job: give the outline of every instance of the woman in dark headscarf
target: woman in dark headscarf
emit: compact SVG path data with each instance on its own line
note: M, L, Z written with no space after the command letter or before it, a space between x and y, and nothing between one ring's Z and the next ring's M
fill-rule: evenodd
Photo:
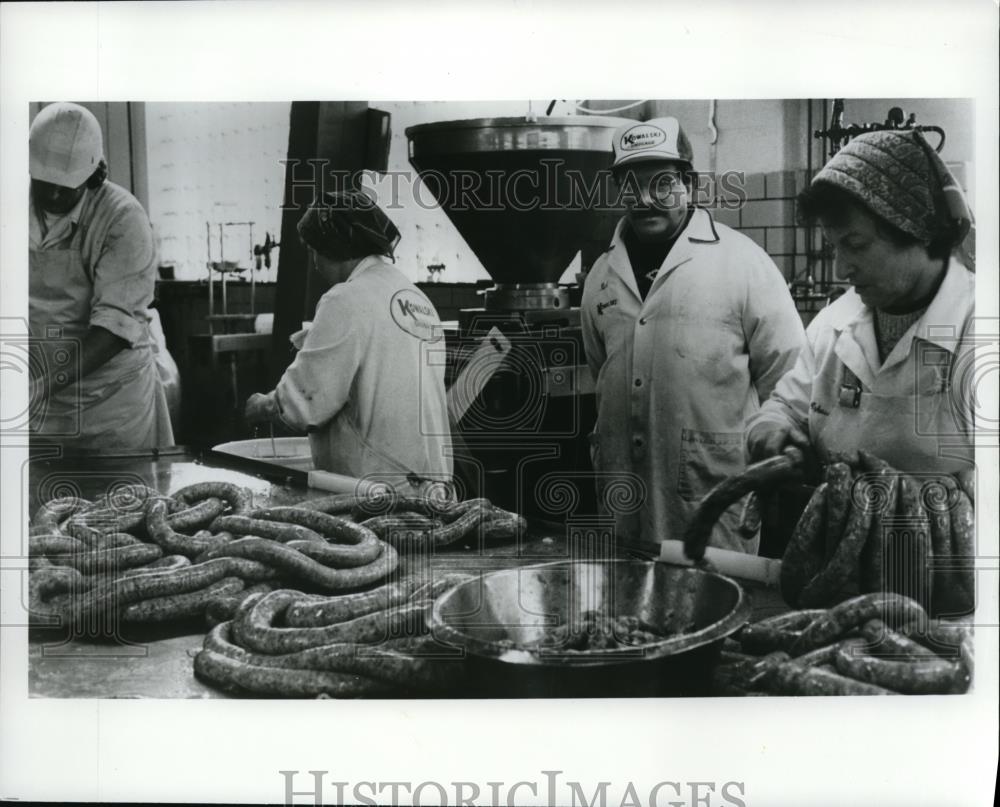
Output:
M251 423L278 421L293 429L308 432L316 468L384 483L405 492L439 490L450 491L452 467L449 425L444 384L443 329L432 303L389 261L400 236L394 224L370 198L361 192L326 193L321 201L309 209L298 225L299 235L311 251L314 268L331 287L319 301L312 325L297 355L272 393L252 395L245 406L245 419Z
M970 335L974 306L972 251L965 246L973 220L963 194L942 162L917 131L880 131L857 136L824 166L798 200L800 215L807 220L818 220L836 252L836 275L853 288L821 312L808 327L808 345L748 427L748 449L756 460L779 452L788 444L814 449L821 460L865 448L904 472L954 472L971 466L975 423L974 356Z

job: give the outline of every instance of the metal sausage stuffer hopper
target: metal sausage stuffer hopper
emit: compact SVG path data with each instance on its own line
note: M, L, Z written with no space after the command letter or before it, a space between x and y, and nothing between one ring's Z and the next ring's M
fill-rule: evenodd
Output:
M613 130L629 121L615 117L561 117L473 119L432 123L408 128L409 158L415 169L496 284L484 294L484 306L460 311L458 339L449 347L448 383L457 376L494 326L510 341L510 351L460 421L460 430L478 467L483 493L508 507L537 516L562 519L574 512L594 513L587 438L595 416L593 385L585 359L580 331L580 284L560 285L559 280L579 252L583 273L607 247L621 211L610 174Z

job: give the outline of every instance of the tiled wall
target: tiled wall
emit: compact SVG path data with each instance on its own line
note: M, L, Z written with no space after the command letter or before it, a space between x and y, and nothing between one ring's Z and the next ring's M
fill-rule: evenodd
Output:
M712 211L713 217L718 221L742 232L753 240L770 255L789 282L796 278L796 273L803 274L806 264L806 248L808 229L796 225L795 196L807 184L807 171L780 171L745 175L742 182L745 201L737 209L729 209L720 205Z
M719 205L712 210L713 217L718 221L740 231L752 239L768 253L789 282L806 280L810 228L798 225L795 197L808 184L809 176L806 170L786 170L745 175L743 183L745 202L737 209L727 209ZM959 184L972 199L968 180L973 174L970 163L947 163ZM822 247L822 235L818 228L813 228L811 249L817 253ZM819 280L818 268L814 267L814 279Z

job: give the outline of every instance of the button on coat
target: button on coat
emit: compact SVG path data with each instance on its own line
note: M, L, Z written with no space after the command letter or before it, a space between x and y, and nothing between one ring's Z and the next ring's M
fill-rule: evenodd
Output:
M763 250L747 237L713 221L708 211L697 208L663 263L645 300L640 298L621 232L626 220L619 222L609 251L598 259L586 279L582 302L583 337L588 361L596 382L597 424L590 444L600 487L617 477L641 480L642 502L637 508L619 508L615 515L620 540L645 544L680 538L699 500L717 483L745 468L744 425L792 364L805 339L802 324L781 273ZM710 543L742 551L756 551L756 541L746 541L737 534L738 506L722 517Z

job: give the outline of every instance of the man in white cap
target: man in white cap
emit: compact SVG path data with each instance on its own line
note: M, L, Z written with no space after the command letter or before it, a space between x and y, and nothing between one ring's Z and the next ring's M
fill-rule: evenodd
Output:
M70 450L139 450L174 444L166 400L156 365L148 313L155 286L155 258L150 222L140 203L126 190L108 181L100 125L90 110L72 103L53 103L43 108L31 124L29 140L31 186L29 208L29 328L37 349L31 392L32 431L37 440L53 441Z
M745 469L744 432L746 421L769 396L776 382L793 365L804 340L804 330L783 276L768 255L749 238L713 220L709 212L691 204L693 150L675 118L666 117L626 125L615 132L613 170L628 210L616 229L609 250L596 261L586 279L582 302L583 343L596 384L598 419L592 439L592 460L602 479L632 473L644 481L644 495L639 508L615 514L619 540L651 548L663 539L680 539L698 502L715 484ZM737 506L720 518L710 544L756 554L760 536L739 534Z

